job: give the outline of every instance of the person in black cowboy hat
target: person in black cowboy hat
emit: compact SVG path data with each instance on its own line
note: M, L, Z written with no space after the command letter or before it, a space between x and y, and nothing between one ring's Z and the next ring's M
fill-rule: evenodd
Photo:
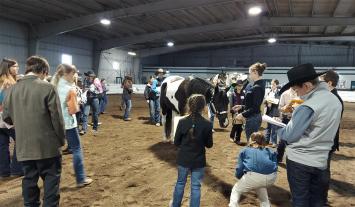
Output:
M154 109L155 113L154 114L154 121L156 126L160 126L161 119L160 112L160 92L158 88L159 87L160 87L165 78L164 75L167 73L162 68L160 68L155 71L156 78L153 80L151 88L154 93L155 97L156 97L153 101Z
M290 69L287 73L289 82L281 88L281 93L291 87L304 102L294 109L291 120L285 127L278 130L277 135L288 143L286 152L287 158L286 163L288 180L292 196L292 200L293 206L298 206L307 207L311 206L318 207L324 206L325 202L323 194L329 179L329 175L327 175L327 161L329 152L332 147L334 138L340 122L341 110L341 105L338 99L327 89L327 84L318 80L318 77L324 73L316 73L312 64L303 64Z

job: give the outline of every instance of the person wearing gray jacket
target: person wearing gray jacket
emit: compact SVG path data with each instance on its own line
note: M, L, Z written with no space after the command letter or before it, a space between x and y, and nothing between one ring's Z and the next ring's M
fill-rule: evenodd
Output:
M61 148L64 144L65 140L65 134L64 123L59 98L56 90L54 86L47 82L43 81L48 74L49 68L48 62L43 58L36 56L32 56L27 59L26 64L26 70L27 74L12 87L10 89L5 98L3 105L3 120L9 124L15 125L16 129L16 145L17 159L23 163L24 176L22 184L22 193L24 201L24 206L29 206L33 207L40 206L40 190L37 183L40 176L43 180L44 192L43 206L59 206L59 188L61 173Z
M334 141L334 137L337 131L340 121L341 113L341 105L339 101L328 89L327 84L318 80L318 76L324 73L316 73L312 64L303 64L290 69L287 73L289 81L281 90L280 93L291 87L304 102L294 110L290 121L287 126L278 130L278 136L287 142L286 155L287 176L292 196L292 205L295 207L323 207L325 203L323 197L323 193L329 180L329 175L327 172L327 163L329 152L332 148Z

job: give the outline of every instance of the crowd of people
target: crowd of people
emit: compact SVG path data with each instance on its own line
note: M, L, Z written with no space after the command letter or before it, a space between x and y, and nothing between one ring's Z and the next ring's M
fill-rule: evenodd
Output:
M237 207L242 194L255 189L262 206L270 206L267 188L276 182L278 163L282 162L286 148L286 161L287 177L291 192L293 206L326 206L330 179L330 159L335 150L339 150L339 127L343 109L343 103L335 88L340 77L332 70L317 74L312 64L305 64L294 67L287 72L289 82L280 88L279 81L274 78L271 82L271 88L266 90L266 82L262 77L267 64L255 63L249 67L249 84L245 85L242 80L237 80L231 89L231 101L230 111L233 119L230 140L240 145L244 141L241 136L244 129L247 145L238 154L236 162L235 176L240 180L233 186L228 207ZM48 81L49 65L46 59L36 56L27 58L25 76L18 76L19 67L16 60L3 59L0 64L0 178L23 176L22 191L25 206L40 206L40 193L37 182L40 176L44 183L44 206L59 206L59 186L61 174L61 149L67 142L67 148L64 152L72 155L73 165L77 187L84 187L94 181L86 175L83 159L83 153L80 137L88 133L88 122L90 111L92 115L92 134L96 136L100 125L99 116L104 113L108 102L107 95L108 88L104 79L99 79L93 71L85 72L85 79L79 80L77 68L73 65L59 64L53 77ZM188 174L191 173L191 188L190 207L200 206L200 190L206 164L206 148L213 147L213 122L214 114L209 110L209 120L201 116L207 105L204 95L194 94L187 99L189 114L180 120L175 133L174 144L178 147L177 162L177 180L170 206L177 207L181 205ZM164 80L165 71L160 68L149 79L144 91L144 96L148 104L150 121L152 125L161 126L160 103L160 92L159 88ZM123 121L131 121L133 84L133 78L127 75L122 82L122 95ZM283 127L268 123L264 132L260 132L263 113L287 125ZM15 142L15 149L10 160L9 144L11 137Z

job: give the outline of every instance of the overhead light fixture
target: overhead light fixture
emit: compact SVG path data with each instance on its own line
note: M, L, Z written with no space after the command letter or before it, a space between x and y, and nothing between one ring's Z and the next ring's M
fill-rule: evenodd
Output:
M135 56L136 56L136 53L132 51L130 51L129 50L128 55Z
M249 15L254 16L259 15L262 11L261 7L259 6L255 6L250 8L249 7L248 13Z
M168 48L169 47L173 47L174 46L174 42L170 41L167 43Z
M112 64L113 68L113 69L118 70L119 68L119 63L115 61L114 60Z
M275 43L277 41L276 38L272 38L274 37L270 38L269 37L268 41L270 44Z
M101 24L106 25L110 25L111 23L112 22L108 19L101 19L100 22Z

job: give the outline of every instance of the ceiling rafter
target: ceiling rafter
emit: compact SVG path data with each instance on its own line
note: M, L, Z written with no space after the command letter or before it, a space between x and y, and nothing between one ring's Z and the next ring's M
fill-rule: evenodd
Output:
M73 18L65 20L42 24L41 24L36 27L37 31L37 37L40 38L47 36L59 34L83 28L94 25L99 23L101 18L105 18L114 19L123 18L145 14L150 13L159 13L169 11L179 10L194 7L198 7L204 5L213 5L222 4L227 2L238 1L242 1L240 0L180 0L179 1L173 0L164 0L147 4L143 4L126 8L117 9L83 16ZM56 1L51 0L52 4Z

